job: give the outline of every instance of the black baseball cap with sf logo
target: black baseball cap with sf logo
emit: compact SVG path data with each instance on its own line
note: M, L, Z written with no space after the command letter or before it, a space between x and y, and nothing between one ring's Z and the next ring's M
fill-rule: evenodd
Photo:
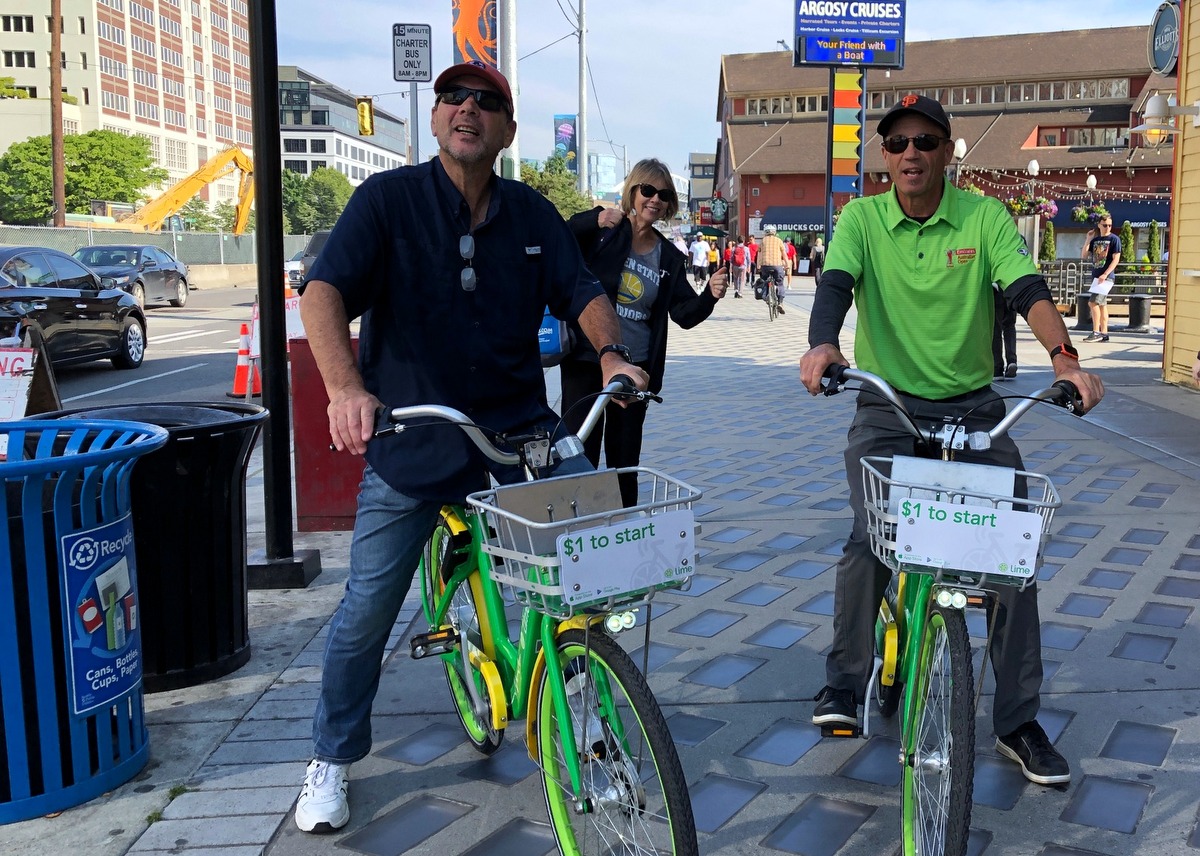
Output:
M879 122L877 130L881 137L886 138L891 127L895 120L906 114L913 113L924 116L942 128L947 138L952 136L950 123L942 106L939 102L926 96L910 93L901 97Z

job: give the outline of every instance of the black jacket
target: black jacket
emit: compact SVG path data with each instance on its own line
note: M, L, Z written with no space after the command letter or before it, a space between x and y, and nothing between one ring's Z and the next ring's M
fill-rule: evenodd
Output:
M666 359L668 316L684 329L693 327L710 316L717 300L707 287L698 294L686 277L687 258L670 242L659 233L661 274L658 294L651 310L648 372L650 391L657 393L661 391ZM585 262L603 286L615 307L621 276L632 246L632 225L626 216L616 228L602 229L598 222L601 206L571 217L568 225L578 241ZM580 330L575 327L575 348L568 359L597 361L596 353Z

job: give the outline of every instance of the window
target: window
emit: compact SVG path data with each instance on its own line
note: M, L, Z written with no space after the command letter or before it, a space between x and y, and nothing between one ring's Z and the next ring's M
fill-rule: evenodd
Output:
M307 150L306 139L286 138L283 140L284 146L284 152L291 153L305 153Z
M4 15L0 17L0 29L4 32L33 32L33 15Z
M327 144L326 140L322 139L312 139L310 142L310 151L313 153L325 154L327 150L326 146Z
M94 275L80 263L70 257L52 256L45 257L56 275L58 287L63 288L84 289L96 287L96 280Z
M4 66L11 68L35 68L35 53L32 51L3 51L3 58Z
M302 160L284 160L284 168L293 172L304 175L308 173L308 165L306 161Z
M328 110L314 110L312 112L312 119L311 124L324 126L329 124L329 114Z
M760 194L760 188L754 186L751 190L751 197L758 197Z
M86 52L80 52L80 60L82 70L87 70L88 66L88 60Z
M312 168L314 171L318 169L327 168L327 161L321 160L313 160L312 163Z

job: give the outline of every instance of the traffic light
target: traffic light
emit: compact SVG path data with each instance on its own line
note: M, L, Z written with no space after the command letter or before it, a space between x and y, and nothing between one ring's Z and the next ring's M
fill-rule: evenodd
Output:
M364 136L370 136L374 135L374 120L373 101L371 97L358 97L356 101L358 116L358 134Z

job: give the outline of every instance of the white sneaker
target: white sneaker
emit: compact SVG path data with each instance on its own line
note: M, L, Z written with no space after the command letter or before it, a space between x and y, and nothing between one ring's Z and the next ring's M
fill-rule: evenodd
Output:
M295 813L295 821L299 829L305 832L329 832L347 825L350 815L348 804L348 766L314 760L308 766Z

